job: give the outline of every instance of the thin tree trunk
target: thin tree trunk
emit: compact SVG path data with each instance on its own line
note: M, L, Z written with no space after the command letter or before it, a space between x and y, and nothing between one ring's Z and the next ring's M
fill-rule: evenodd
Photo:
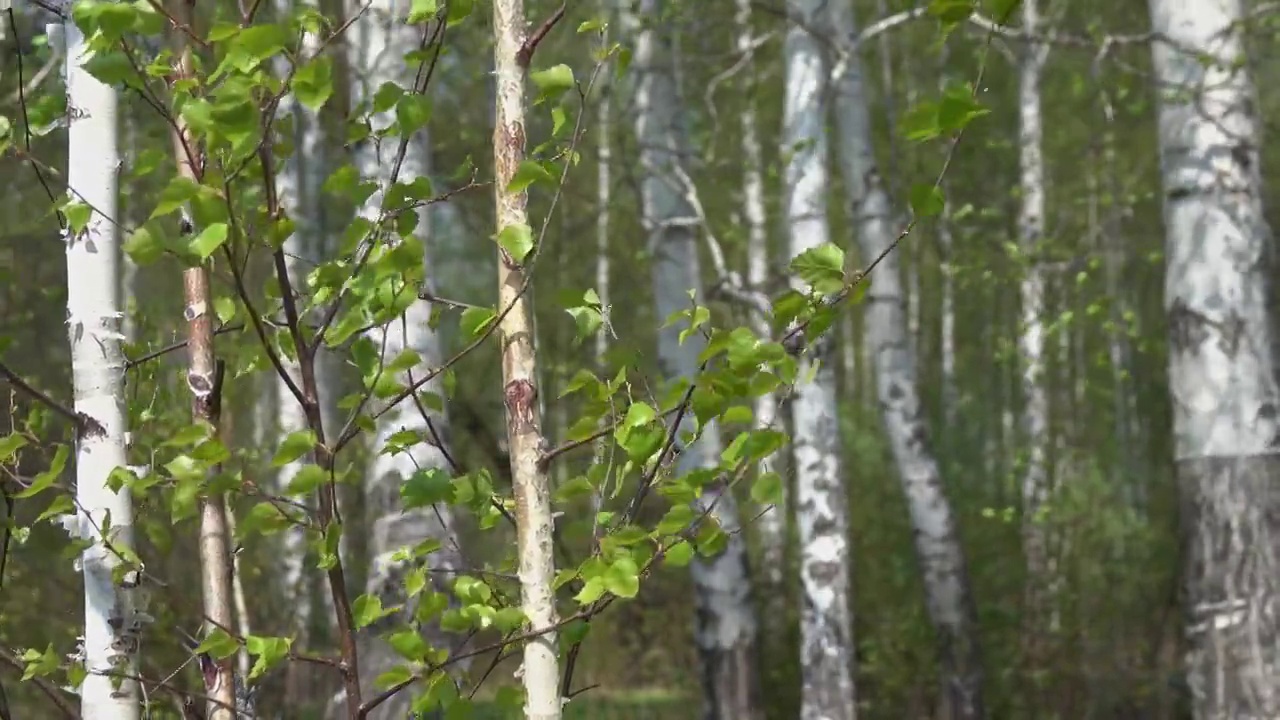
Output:
M607 355L610 337L613 331L611 320L612 312L610 288L610 214L613 153L611 140L614 120L612 102L613 84L602 87L598 112L598 133L596 235L597 249L595 272L596 278L595 287L606 323L596 335L594 353L597 372L603 376L607 371ZM604 487L595 487L591 496L593 548L597 548L600 539L599 512L603 509ZM607 464L610 443L607 436L595 442L593 465L604 468ZM609 14L609 0L602 0L602 13ZM603 417L599 428L605 429L607 422Z
M762 152L752 94L745 97L746 104L739 116L742 134L743 170L742 208L747 230L747 280L752 292L765 293L771 267L765 205ZM770 598L781 600L784 596L776 590L783 588L786 528L789 515L789 505L785 492L779 503L765 510L759 521L763 549L762 564ZM736 0L735 41L737 51L746 59L753 56L751 0ZM777 396L770 391L757 397L754 403L754 422L756 428L768 428L780 423ZM752 328L759 337L771 337L770 319L764 312L752 312ZM768 456L759 463L758 472L762 474L775 471L775 460ZM770 606L779 611L783 608L775 603Z
M219 420L224 366L215 359L212 306L207 269L202 265L183 270L184 316L187 323L188 372L186 378L187 386L192 395L192 416L195 421L207 423L216 435ZM208 632L235 628L230 550L224 497L221 492L212 492L200 497L199 552L200 556L202 597ZM236 714L235 674L229 658L214 662L216 675L212 680L206 675L207 717L211 720L231 720ZM194 182L200 182L192 163L196 147L181 120L176 120L172 135L175 157L180 175ZM191 50L184 48L180 56L178 77L192 77ZM194 235L200 231L184 208L182 219L185 232ZM192 6L184 6L181 11L190 23Z
M800 717L804 720L851 720L857 716L854 676L855 650L850 603L851 567L847 491L841 466L837 395L829 341L819 340L800 358L800 377L816 372L811 382L796 386L791 404L794 428L793 445L800 552L801 615L800 620L802 683ZM784 40L785 84L782 151L789 158L785 172L787 225L791 258L828 242L830 236L826 199L829 181L824 84L828 72L821 44L807 29L792 25ZM788 0L788 10L807 21L806 27L821 24L823 0ZM796 279L796 288L802 292L808 289Z
M695 302L702 302L694 211L687 200L673 189L687 143L673 63L673 40L667 29L652 22L662 15L665 4L660 0L640 0L637 8L622 11L623 27L635 43L632 71L635 82L635 126L642 170L642 215L652 259L651 274L656 316L663 318L688 307L690 289L694 292ZM712 558L696 557L691 565L697 610L694 637L700 655L705 706L703 716L709 720L749 720L760 717L759 686L755 650L757 623L751 600L745 541L741 536L737 505L732 492L719 482L706 486L694 506L701 512L709 511L729 539L724 551ZM658 336L658 360L665 378L691 378L698 373L700 345L693 337L681 345L677 326L660 329ZM709 423L695 442L680 452L676 471L682 474L719 464L720 440L716 425Z
M524 292L528 279L522 257L514 257L500 246L498 267L499 309L508 311L498 325L511 473L517 509L517 546L522 609L532 631L539 634L524 644L521 680L525 691L525 716L527 720L559 720L562 710L557 633L553 630L558 621L553 585L555 570L552 540L554 527L548 475L540 460L542 437L537 382L538 369L531 304ZM493 0L495 79L497 84L493 146L495 162L495 206L497 231L529 231L526 193L508 187L525 155L525 101L523 85L526 68L518 57L526 37L527 22L523 0Z
M1183 517L1188 553L1186 571L1188 677L1194 715L1199 720L1280 717L1280 587L1276 551L1280 538L1280 497L1275 490L1280 414L1280 390L1276 383L1272 319L1268 313L1274 240L1263 211L1256 94L1244 60L1245 9L1241 0L1154 0L1149 4L1153 30L1171 41L1152 43L1154 66L1159 83L1178 92L1161 98L1159 117L1166 237L1166 297L1176 473L1184 504Z
M1046 279L1042 258L1045 221L1045 177L1043 161L1043 127L1040 86L1048 45L1032 42L1027 44L1020 66L1019 85L1019 146L1021 199L1018 222L1022 260L1026 263L1020 286L1022 325L1019 339L1024 405L1022 416L1025 463L1021 486L1023 509L1023 541L1028 573L1028 641L1034 645L1041 623L1049 619L1056 587L1054 567L1056 563L1048 547L1046 507L1051 493L1048 465L1049 421L1049 403L1045 375L1046 356L1044 323ZM1038 0L1023 0L1023 31L1031 35L1039 30Z
M927 610L939 637L942 665L942 690L947 718L977 718L985 715L981 693L982 678L976 632L975 609L964 556L958 538L950 504L944 492L938 464L929 446L928 431L918 391L913 346L908 332L898 254L889 250L896 237L890 203L874 160L866 92L861 61L855 52L837 83L835 97L840 163L854 203L850 215L854 220L863 256L868 261L884 256L871 279L867 296L866 339L874 359L878 397L885 429L901 478L910 511L917 555L923 575ZM839 2L831 6L830 22L847 47L852 47L857 30L850 8Z
M137 720L139 716L139 686L135 680L142 627L131 585L114 581L113 572L121 560L113 547L133 549L133 512L129 489L112 490L108 479L113 469L126 466L127 416L124 391L125 360L121 345L122 314L116 300L118 244L116 229L118 201L117 168L119 160L116 92L80 67L86 56L86 40L67 12L63 25L65 47L67 107L74 110L68 125L68 192L73 202L83 202L91 208L89 222L79 231L67 229L66 256L68 278L67 317L71 355L75 411L93 419L95 426L80 429L75 447L76 504L79 511L76 535L94 540L81 554L84 594L83 664L88 673L79 689L83 720Z
M448 593L449 570L461 570L463 562L450 507L443 502L435 506L403 509L399 491L403 483L418 472L448 471L448 419L410 398L402 401L379 418L372 442L381 451L394 434L407 429L422 433L427 439L396 453L376 452L370 462L365 489L365 517L371 521L368 541L369 571L364 592L378 597L384 607L403 606L400 611L362 631L360 638L361 685L372 689L378 677L404 661L380 636L388 627L413 623L417 599L406 597L404 578L416 562L396 558L398 550L434 537L442 546L424 560L436 571L428 575L435 590ZM423 30L405 22L411 5L407 0L376 0L354 24L352 42L353 98L369 103L378 87L391 82L413 93L416 64L403 59L420 48ZM430 328L431 303L418 299L397 320L368 332L379 352L388 362L408 350L416 352L420 362L398 381L407 386L441 364L443 355L438 334ZM376 141L371 138L356 150L356 164L361 176L376 181L380 189L367 200L362 212L370 221L377 219L384 194L393 181L402 138L395 136ZM399 179L430 177L429 145L424 128L410 138L399 166ZM369 713L370 720L402 720L410 710L412 694L401 692ZM427 274L422 285L431 292L430 211L422 206L414 234L422 243ZM432 622L421 629L433 648L456 651L457 639ZM394 110L373 115L371 122L375 133L393 125ZM444 393L439 378L426 382L419 392Z

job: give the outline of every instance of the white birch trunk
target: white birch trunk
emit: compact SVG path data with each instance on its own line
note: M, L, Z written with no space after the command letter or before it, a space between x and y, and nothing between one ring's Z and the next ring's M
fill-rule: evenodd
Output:
M597 153L596 261L595 272L596 278L595 287L606 321L605 326L596 334L594 352L596 369L603 377L607 371L607 356L610 335L613 331L611 320L612 315L609 248L611 189L613 154L611 138L614 119L612 103L613 84L601 88L601 98L598 110ZM600 531L598 519L604 500L604 488L595 488L591 497L593 542L598 544ZM604 465L608 462L609 439L605 436L595 443L593 464ZM609 13L609 2L601 2L603 12ZM602 430L608 425L603 417L599 423Z
M1172 41L1153 43L1154 68L1162 86L1173 90L1160 101L1159 120L1167 252L1165 307L1167 312L1177 477L1182 492L1187 546L1188 678L1194 715L1199 720L1270 718L1280 716L1280 620L1274 610L1280 599L1280 571L1276 558L1280 499L1275 490L1280 392L1276 381L1272 322L1268 308L1274 239L1263 213L1259 149L1260 127L1254 88L1243 58L1244 6L1240 0L1154 0L1149 4L1153 30Z
M523 291L529 281L523 258L516 258L500 247L497 274L499 305L506 313L499 325L505 418L513 487L517 509L517 549L522 608L531 631L538 634L523 645L520 674L525 693L525 720L560 720L564 699L561 694L558 634L555 630L558 620L553 583L555 575L553 536L555 529L548 478L541 457L544 443L537 377L539 372L532 304ZM498 230L528 226L527 193L508 189L526 155L525 106L524 86L525 70L518 56L526 39L527 22L523 0L495 0L493 4L495 99L493 136L495 221Z
M81 65L89 58L84 35L70 18L70 3L66 3L62 35L66 50L65 78L69 113L67 182L72 201L88 204L93 211L86 228L78 234L68 230L66 252L68 279L67 315L72 364L74 408L101 427L79 431L75 451L76 501L78 508L78 535L95 540L78 559L84 583L83 663L88 673L79 690L83 720L136 720L139 716L139 686L133 679L119 680L119 676L136 677L142 618L135 610L135 592L113 580L113 570L120 562L110 546L133 548L133 512L128 488L113 492L107 484L112 469L126 466L126 411L123 380L125 363L121 345L123 316L117 303L118 254L117 224L119 159L116 92L90 75Z
M651 21L662 14L665 4L660 0L639 0L635 8L624 8L621 15L623 29L635 44L631 73L635 80L635 132L640 147L642 212L651 258L651 277L657 318L664 318L689 307L689 291L694 290L696 302L703 302L697 248L695 213L683 196L672 189L687 141L676 83L671 36ZM697 610L694 637L701 658L706 720L750 720L761 716L755 654L756 618L751 601L745 541L741 536L737 505L732 492L719 483L706 487L694 506L701 512L711 508L711 514L730 539L724 551L714 558L697 557L691 565ZM665 378L692 377L698 373L700 345L695 337L679 344L679 326L669 326L658 332L658 359ZM716 465L721 447L717 426L709 423L695 442L680 453L677 468L681 474Z
M796 386L791 403L800 561L801 720L850 720L856 716L854 673L855 651L850 603L850 556L847 488L841 464L837 393L830 341L820 340L801 358L800 377L817 368L813 381ZM826 199L829 183L824 83L828 72L820 42L807 30L794 25L788 29L784 44L785 86L783 117L782 155L789 158L785 172L786 220L791 258L828 242L830 237ZM789 0L787 9L813 26L821 23L823 0ZM796 278L796 288L803 292L807 288Z
M944 493L938 464L930 448L923 407L919 397L912 342L908 330L898 252L888 252L871 277L866 302L865 340L875 366L877 394L886 432L900 475L912 520L916 550L924 580L928 613L939 636L942 662L942 692L948 718L976 718L984 715L981 693L982 676L977 647L975 612L964 555L960 546L949 501ZM863 257L869 262L887 252L896 237L889 199L874 158L868 105L861 60L855 53L837 83L835 97L840 165L854 202L852 213ZM841 2L831 5L830 22L849 48L857 31L851 9Z
M1018 344L1022 368L1021 380L1024 399L1022 419L1025 448L1025 467L1021 483L1023 514L1023 540L1028 572L1028 610L1033 628L1046 619L1055 588L1053 564L1047 541L1044 508L1050 497L1047 451L1049 442L1048 395L1044 373L1046 358L1044 322L1046 279L1040 256L1044 239L1045 217L1045 178L1043 158L1043 124L1040 87L1048 45L1032 42L1025 47L1019 73L1019 146L1021 198L1018 221L1021 251L1026 265L1020 287L1022 321ZM1023 0L1023 29L1033 35L1039 26L1037 0Z
M375 453L367 472L365 488L365 516L370 519L369 573L364 592L380 597L383 606L404 605L404 609L362 631L359 647L361 687L372 688L377 677L403 661L379 636L390 625L412 622L416 602L405 597L404 580L416 563L394 559L397 550L435 537L443 547L423 560L436 572L428 574L437 591L447 591L450 571L462 568L461 552L452 529L452 512L447 504L402 511L399 486L418 470L449 469L445 453L431 438L449 442L447 418L428 409L426 420L412 399L406 399L380 418L372 441ZM423 30L405 23L410 7L409 0L376 0L354 24L352 42L353 98L367 102L382 83L393 82L412 93L416 64L403 59L418 48ZM408 385L443 361L438 333L429 327L430 303L416 300L402 317L369 333L384 358L389 361L408 348L417 352L422 362L397 380ZM368 199L362 213L376 220L382 195L392 179L400 140L398 136L380 141L367 140L356 151L356 164L361 176L375 180L381 188ZM431 176L425 129L420 130L408 145L398 180ZM409 713L412 693L400 693L368 714L372 720L401 720ZM381 453L391 435L405 429L424 433L427 439L398 454ZM430 646L453 650L457 640L433 625L421 629ZM428 248L426 264L430 271L429 233L431 213L421 207L416 234ZM373 116L374 133L394 123L394 110ZM422 386L420 392L444 392L437 378ZM429 290L433 285L428 274L426 284Z
M758 131L755 107L749 96L739 118L742 133L743 173L742 208L747 230L747 280L752 292L765 292L771 266L766 218L762 151ZM770 587L769 597L779 597L777 591L783 584L785 538L790 506L785 495L779 503L767 509L758 520L763 548L762 564L766 581ZM735 25L735 43L737 51L745 57L754 55L751 16L751 0L736 0ZM777 395L770 392L759 396L754 403L754 422L756 428L772 428L780 423ZM770 317L760 312L752 312L751 327L759 337L771 337ZM774 458L764 458L757 469L761 474L776 471Z

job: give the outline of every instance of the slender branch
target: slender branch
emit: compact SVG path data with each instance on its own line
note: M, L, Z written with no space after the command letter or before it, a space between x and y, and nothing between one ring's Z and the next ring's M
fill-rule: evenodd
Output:
M69 420L80 433L104 434L105 430L97 420L82 412L77 412L26 382L0 360L0 376L4 377L14 388L31 398L39 402L55 413Z
M527 69L537 48L549 33L562 19L566 13L567 2L562 2L559 8L546 20L527 38L518 52L516 58L520 67Z

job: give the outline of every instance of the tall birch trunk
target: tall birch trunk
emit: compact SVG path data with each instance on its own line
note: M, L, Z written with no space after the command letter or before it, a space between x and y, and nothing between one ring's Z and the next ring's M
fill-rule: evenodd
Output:
M1280 717L1280 619L1274 609L1280 598L1280 571L1276 558L1280 532L1280 497L1275 490L1280 390L1276 385L1272 322L1268 309L1273 237L1263 213L1259 147L1260 126L1254 88L1243 58L1244 7L1241 0L1151 1L1152 30L1170 40L1153 44L1154 67L1161 85L1174 91L1160 100L1159 119L1167 257L1165 299L1168 327L1177 477L1184 503L1183 517L1188 553L1186 580L1188 650L1187 667L1194 717L1203 720Z
M906 309L897 252L887 252L896 238L889 198L875 162L862 64L855 50L836 86L834 97L840 166L853 200L852 212L863 257L868 262L885 255L871 277L866 300L865 339L875 364L877 394L886 432L898 468L911 515L916 551L923 575L928 614L938 634L942 668L943 715L952 718L977 718L985 715L981 694L982 676L977 642L975 609L966 566L949 501L944 492L938 464L929 445L928 430L917 386L913 344L907 330ZM857 32L851 9L841 2L831 5L830 21L846 48L853 48Z
M187 329L188 370L185 381L192 396L192 416L194 421L209 424L216 436L219 419L224 366L215 359L213 344L213 313L207 268L202 264L183 269L184 313ZM232 580L232 567L224 495L220 492L208 493L200 497L199 549L201 572L201 586L206 632L235 627ZM212 673L205 673L206 714L209 720L232 720L236 715L235 673L230 658L210 663ZM193 182L200 182L195 165L197 148L182 119L174 121L171 136L179 175ZM180 51L176 78L192 78L192 56L188 47ZM179 0L177 15L190 25L194 7L190 0ZM200 232L185 207L182 214L183 232L193 236Z
M750 94L744 99L746 104L739 115L742 136L743 170L742 208L747 230L747 280L752 292L765 292L771 266L766 218L762 152L755 108ZM771 598L781 598L777 590L783 586L785 541L789 507L785 494L780 502L766 510L759 520L763 550L762 563ZM747 59L754 54L751 15L751 0L736 0L735 25L735 43L737 51ZM761 394L754 402L754 423L756 428L770 428L780 423L778 399L773 392ZM751 328L761 337L771 337L770 319L764 312L752 311ZM768 456L759 463L758 471L762 474L775 471L775 460Z
M612 318L609 240L611 213L610 215L613 153L611 134L614 126L613 99L614 84L610 83L602 88L598 112L596 239L595 289L606 319ZM595 336L594 356L597 372L604 376L607 371L607 355L612 326L609 322ZM591 498L593 547L598 547L600 531L598 520L604 501L604 487L593 488ZM593 465L604 466L608 463L609 439L606 435L595 443ZM603 0L601 10L607 16L610 11L610 0ZM600 430L607 428L607 420L602 418L600 422Z
M373 439L375 454L369 465L365 489L365 516L370 520L369 571L364 592L379 597L384 607L403 606L400 611L362 631L359 647L361 685L372 689L376 678L404 661L380 636L390 625L412 624L417 600L406 597L404 579L417 563L427 562L435 571L429 576L437 591L447 592L448 571L462 568L461 548L453 531L452 512L447 504L402 510L399 487L418 471L449 470L446 445L449 435L446 416L423 409L408 398L379 418ZM389 81L413 93L416 65L403 58L420 48L423 29L405 23L410 7L408 0L376 0L354 24L352 42L353 98L369 103L378 88ZM401 317L368 333L378 350L389 361L408 349L417 352L421 362L396 380L407 386L441 364L443 354L438 334L429 327L430 302L416 300ZM368 139L356 152L356 164L361 176L374 180L380 188L367 201L362 211L369 220L377 220L382 197L393 180L401 138ZM426 130L419 130L409 142L397 177L402 180L431 176ZM370 720L399 720L407 716L413 697L401 692L369 713ZM428 273L423 284L432 291L429 236L431 212L420 207L415 235L423 244ZM398 550L430 538L441 541L441 549L418 561L395 559ZM392 435L403 430L421 432L426 439L398 453L381 453ZM432 647L454 651L455 640L434 624L421 630ZM395 122L394 109L371 117L374 134ZM420 392L443 393L438 378L423 384Z
M1053 578L1055 561L1050 552L1046 530L1045 506L1051 496L1047 454L1050 439L1048 391L1044 374L1046 359L1044 316L1046 279L1042 261L1045 221L1045 178L1043 156L1043 125L1040 87L1048 45L1031 41L1025 47L1019 74L1019 149L1021 198L1018 217L1019 236L1022 259L1026 264L1020 286L1022 320L1018 343L1022 367L1021 380L1024 403L1022 416L1025 463L1021 484L1023 512L1023 541L1028 573L1028 612L1031 620L1029 638L1035 637L1040 623L1048 619L1056 584ZM1037 0L1023 0L1023 32L1030 34L1038 32L1039 20Z
M125 360L121 346L123 317L117 302L118 239L116 229L118 201L117 170L119 161L116 93L82 68L89 55L85 38L70 16L70 3L66 3L62 32L65 45L65 75L68 109L74 109L68 124L68 192L73 202L87 203L93 212L82 231L66 230L66 257L68 278L67 317L71 355L75 411L93 420L92 426L79 428L75 452L77 535L95 541L83 550L79 561L84 583L83 661L87 674L79 690L84 720L138 720L140 689L136 681L141 622L130 586L112 579L120 558L112 547L133 548L133 513L129 488L113 491L108 482L113 469L126 466L127 416L124 391Z
M508 311L499 326L506 423L513 485L517 510L517 547L522 609L535 636L524 644L521 670L527 720L558 720L562 714L557 633L553 630L558 621L553 585L555 569L552 539L554 530L549 481L541 461L542 421L536 383L538 371L531 304L525 291L528 280L523 258L515 258L500 246L498 263L499 309ZM527 23L523 0L493 0L493 14L496 91L493 145L495 168L495 206L497 230L529 227L526 193L508 188L525 156L525 100L523 84L527 68L518 58L526 36Z
M631 73L635 79L635 133L640 147L642 212L651 258L651 280L658 319L688 308L690 290L698 303L703 301L698 259L695 214L688 201L673 189L687 141L684 128L673 62L673 39L664 28L655 27L653 20L661 15L666 4L660 0L641 0L621 13L622 25L635 44ZM731 491L719 482L706 486L694 506L700 513L708 510L729 538L726 548L714 558L697 557L691 564L696 604L694 639L700 655L705 707L703 717L709 720L750 720L761 717L755 650L757 623L751 600L746 548L741 532L737 506ZM658 331L658 359L665 378L691 378L698 373L700 345L693 337L681 345L678 326L669 326ZM717 465L721 446L717 427L710 422L691 446L683 448L676 464L680 474Z
M797 386L791 403L794 429L793 438L800 551L801 609L800 625L802 686L800 717L804 720L851 720L856 717L854 673L855 651L850 603L850 557L847 489L841 465L837 394L830 341L820 340L801 358L799 376L816 371L812 381ZM789 156L785 172L787 226L791 258L828 242L830 237L826 199L829 182L824 83L828 72L821 45L808 29L790 26L784 42L785 90L783 116L783 156ZM788 9L811 27L821 22L823 0L789 0ZM796 279L797 289L804 292L806 287Z

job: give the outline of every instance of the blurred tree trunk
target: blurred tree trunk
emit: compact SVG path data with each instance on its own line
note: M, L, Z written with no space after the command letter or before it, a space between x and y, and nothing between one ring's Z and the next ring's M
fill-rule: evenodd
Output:
M642 216L648 239L656 319L689 308L689 291L693 289L696 303L704 304L697 251L697 220L689 200L673 189L679 187L688 141L677 88L670 25L660 19L667 5L661 0L638 0L636 8L622 8L621 24L635 46L630 72L635 84L635 133L640 147ZM741 534L737 506L732 492L719 482L706 486L694 506L702 513L711 507L711 514L728 537L727 547L713 558L696 557L691 565L697 605L695 639L701 658L707 720L750 720L761 716L755 649L757 623L752 603L745 542ZM695 338L679 343L680 327L668 326L658 332L658 357L662 373L667 379L696 376L701 343ZM678 455L677 471L681 474L717 465L721 446L717 427L712 422L704 427L700 437Z
M373 688L375 679L404 661L379 635L389 626L413 622L417 599L405 597L405 577L428 562L433 571L426 576L436 591L447 592L450 571L463 567L462 552L453 529L452 509L446 504L402 510L400 488L413 474L450 471L447 452L449 430L446 416L409 397L379 418L370 446L380 450L392 444L391 436L406 429L420 434L420 440L395 453L377 451L370 462L365 483L365 513L369 521L369 569L364 591L380 598L383 607L403 606L400 611L361 631L359 647L361 687ZM395 83L408 94L423 92L415 84L416 63L404 59L420 47L425 29L405 23L411 6L408 0L376 0L353 24L350 42L353 100L368 104L383 83ZM418 130L405 145L402 163L398 163L402 137L396 135L376 141L377 133L395 123L394 109L371 115L374 134L356 149L355 162L360 175L377 181L379 189L366 202L361 214L376 222L383 196L392 183L431 177L426 129ZM406 387L443 362L439 335L429 327L431 309L428 301L415 300L402 316L367 333L379 353L389 362L406 352L417 352L418 362L395 381ZM411 238L422 247L426 289L434 288L430 272L430 212L424 207L417 209L418 221ZM399 692L368 715L371 720L403 720L409 712L413 695ZM397 550L431 539L441 542L441 548L428 556L411 560L396 560ZM432 623L421 629L430 646L453 651L457 640ZM443 388L437 377L423 385L415 395L434 392L443 399ZM356 1L349 11L354 16L365 3ZM382 242L405 242L392 237Z
M130 586L112 577L121 555L109 545L132 550L134 544L133 511L128 487L112 491L109 479L114 468L126 466L127 414L124 391L125 360L121 344L122 313L118 304L117 171L119 160L116 92L90 75L81 65L87 58L87 40L71 18L69 2L61 33L65 47L67 108L75 109L68 124L68 192L71 202L89 205L90 215L85 227L66 229L67 321L71 351L74 410L93 420L77 429L75 456L77 523L73 535L94 540L79 556L84 585L83 667L88 673L79 689L83 720L137 720L139 713L138 658L142 627ZM109 518L110 540L102 536Z
M1045 316L1046 271L1044 260L1045 210L1046 206L1041 85L1049 45L1030 41L1023 49L1019 72L1019 125L1020 203L1018 217L1020 253L1023 275L1020 283L1021 321L1018 343L1022 370L1024 466L1021 482L1023 522L1022 533L1028 573L1027 599L1028 632L1025 638L1034 660L1036 640L1043 623L1049 621L1056 587L1056 560L1049 549L1047 505L1051 494L1048 465L1049 423L1049 403L1046 377ZM1031 35L1039 31L1038 0L1022 0L1023 31Z
M763 162L754 101L756 90L749 88L744 91L744 106L739 115L743 171L742 210L747 236L747 280L751 291L765 294L771 268L765 199ZM785 542L790 510L784 489L783 499L776 505L767 509L758 521L761 535L763 572L769 587L768 597L781 601L785 564ZM735 44L737 52L747 59L754 55L751 15L751 0L736 0L735 25ZM777 396L769 391L756 398L754 404L754 422L757 429L781 425ZM769 315L755 310L751 318L752 328L761 338L772 337ZM758 468L760 474L776 471L777 460L771 457L761 461ZM776 617L775 611L783 611L784 605L770 604L770 615Z
M874 158L866 89L861 60L856 51L857 30L850 6L834 2L828 16L842 48L853 50L843 74L837 80L834 96L840 165L854 204L851 213L865 263L884 256L869 279L864 336L874 360L878 398L884 424L910 510L917 555L923 575L928 613L939 635L942 663L941 685L948 718L983 717L982 678L976 632L975 609L964 556L957 535L951 506L944 492L938 464L930 448L924 412L917 387L916 362L908 329L898 253L889 251L896 237L890 201Z
M295 293L306 287L306 278L325 258L327 249L321 188L329 170L321 118L287 93L278 106L276 117L278 138L292 147L292 152L279 163L274 183L279 205L293 222L295 231L284 241L285 264ZM332 604L327 592L319 592L306 566L306 529L294 525L279 536L283 602L292 609L290 630L298 644L313 643L312 630L332 617ZM297 401L284 379L273 373L274 392L259 395L257 414L264 418L274 410L276 439L269 441L273 447L291 433L309 428L304 406ZM334 398L341 395L335 376L332 359L322 344L314 353L313 362L323 426L336 434L340 429L334 416ZM304 706L318 694L306 679L314 675L312 669L295 663L288 665L286 684L286 706ZM286 22L298 6L316 7L316 0L275 0L276 22ZM278 491L282 491L306 462L301 458L280 468L276 480ZM321 45L316 33L303 33L302 52L312 56ZM275 59L275 74L286 78L293 66L283 54ZM280 360L292 377L300 377L297 359L285 352ZM348 513L342 513L347 522L341 545L344 561L348 560L348 535L355 530ZM311 306L305 297L298 297L299 308Z
M856 717L855 648L850 603L851 567L847 489L841 464L839 416L831 340L824 338L811 345L800 359L798 376L814 378L796 386L791 404L793 423L793 461L795 469L801 594L800 607L801 719L806 720L851 720ZM818 39L807 28L821 24L824 0L788 0L788 11L805 21L806 27L789 26L783 49L785 67L782 154L788 158L785 174L786 220L791 258L830 242L826 196L829 190L828 151L824 92L828 71ZM807 292L807 287L797 278L792 281L799 292Z
M1153 30L1170 41L1153 43L1153 61L1162 92L1159 115L1166 237L1166 294L1176 471L1184 503L1183 525L1188 556L1186 571L1188 680L1197 719L1280 717L1280 568L1276 560L1280 536L1280 496L1276 490L1280 389L1276 385L1272 322L1268 310L1273 237L1263 213L1259 149L1260 121L1256 115L1255 92L1244 58L1244 8L1241 0L1210 0L1194 3L1154 0L1149 4Z

